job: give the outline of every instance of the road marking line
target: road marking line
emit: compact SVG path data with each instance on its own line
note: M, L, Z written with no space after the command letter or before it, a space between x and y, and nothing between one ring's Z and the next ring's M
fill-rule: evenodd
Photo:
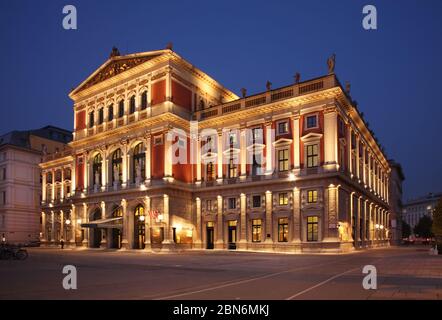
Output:
M333 280L346 274L354 271L360 269L360 267L356 267L358 268L351 269L339 274L332 277L326 280L311 287L306 289L287 298L284 300L291 300L303 294L308 292L325 284Z
M157 298L152 300L162 300L171 299L179 297L184 296L215 290L220 289L227 287L238 285L254 281L268 278L282 274L312 268L312 266L308 266L300 267L288 270L278 272L269 274L263 276L252 278L231 282L217 286L194 291L186 292L179 294L168 296ZM335 263L341 261L336 261L337 259L329 263L319 264L315 265L315 267L319 267Z

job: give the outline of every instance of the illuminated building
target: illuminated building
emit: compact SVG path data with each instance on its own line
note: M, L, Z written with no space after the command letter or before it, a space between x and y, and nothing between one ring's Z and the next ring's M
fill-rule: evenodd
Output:
M93 247L158 249L167 250L176 248L229 249L299 252L304 251L348 251L355 247L367 247L387 244L389 223L388 210L389 163L348 94L343 90L330 66L328 75L302 82L297 78L294 84L273 90L268 82L266 91L248 97L244 89L242 99L169 49L122 56L114 47L109 59L89 77L69 94L74 104L74 140L69 154L46 159L42 166L44 181L42 214L44 239L54 239L54 235L48 236L48 215L60 215L65 237L72 243ZM67 168L72 171L71 180L62 180L60 198L54 192L54 180L47 177ZM63 227L64 218L69 220L68 228ZM67 193L65 183L71 187Z

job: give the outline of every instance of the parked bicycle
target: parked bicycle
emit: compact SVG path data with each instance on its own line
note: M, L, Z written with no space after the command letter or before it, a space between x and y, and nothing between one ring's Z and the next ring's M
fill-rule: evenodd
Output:
M18 260L25 260L28 256L28 251L24 249L19 246L15 245L7 244L2 244L0 247L0 260L9 260L13 259Z

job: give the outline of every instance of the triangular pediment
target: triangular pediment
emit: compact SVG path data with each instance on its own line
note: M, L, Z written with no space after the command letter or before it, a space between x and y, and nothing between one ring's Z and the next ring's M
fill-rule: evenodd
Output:
M122 56L112 56L83 82L75 89L70 93L72 94L77 93L118 75L124 72L137 66L153 59L163 54L164 50L156 51L128 55Z

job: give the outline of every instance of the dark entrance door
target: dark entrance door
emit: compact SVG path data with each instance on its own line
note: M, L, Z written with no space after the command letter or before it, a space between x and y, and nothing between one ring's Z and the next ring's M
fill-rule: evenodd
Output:
M92 232L92 240L91 247L94 248L99 248L100 246L102 234L102 230L98 228L93 228L91 234ZM102 210L98 209L94 212L93 216L93 220L99 220L101 217L101 211Z
M112 230L112 248L119 249L121 248L121 240L122 236L121 231L120 229L115 228L113 229Z
M236 231L236 221L229 221L228 232L228 249L234 250L235 249L236 249L237 234Z
M207 226L206 231L207 229L207 249L213 249L214 247L214 230L213 223L208 223Z

